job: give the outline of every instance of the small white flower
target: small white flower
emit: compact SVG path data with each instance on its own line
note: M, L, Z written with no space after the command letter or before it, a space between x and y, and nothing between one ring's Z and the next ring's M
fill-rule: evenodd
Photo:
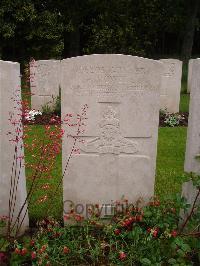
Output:
M35 116L38 115L42 115L42 112L40 111L36 111L34 108L33 110L27 111L25 117L25 119L29 121L34 120L35 120Z

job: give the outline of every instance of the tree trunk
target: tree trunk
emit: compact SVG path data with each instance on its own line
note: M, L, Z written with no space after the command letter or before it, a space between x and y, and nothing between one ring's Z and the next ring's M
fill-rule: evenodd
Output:
M182 58L184 61L188 61L190 59L192 52L193 43L195 28L195 24L198 10L199 6L199 0L191 0L189 1L188 2L188 15L187 17L185 29L183 42L182 46L182 50L181 55L182 53Z

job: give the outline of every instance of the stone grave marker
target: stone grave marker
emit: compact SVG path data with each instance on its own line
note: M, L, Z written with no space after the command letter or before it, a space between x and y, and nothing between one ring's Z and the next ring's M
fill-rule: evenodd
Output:
M200 176L200 107L200 59L195 59L192 63L191 89L190 94L189 120L188 123L187 138L185 158L185 162L184 167L185 171L189 173L192 172ZM191 181L190 181L183 184L182 195L187 199L190 204L192 204L197 193L197 189L193 185ZM200 198L197 203L200 204Z
M30 79L31 93L33 94L31 98L31 108L33 109L42 111L42 106L43 108L46 104L50 107L52 107L55 103L56 97L59 96L60 73L60 60L40 60L36 61L32 61L30 64Z
M21 138L22 134L22 127L19 114L21 113L20 107L21 101L20 72L20 67L19 63L9 62L0 60L0 106L1 110L0 123L0 174L0 217L5 216L9 217L9 199L11 184L11 175L12 177L12 188L15 188L12 193L13 197L12 204L10 203L10 217L13 217L12 224L13 225L21 207L25 201L26 197L26 184L24 162L23 158L24 154L23 143ZM29 221L28 220L28 215L26 215L21 229L21 234L27 229ZM20 223L25 212L23 210L19 219ZM19 141L15 143L16 135L17 134ZM12 168L17 171L12 173ZM14 184L18 184L17 189Z
M163 63L156 61L138 57L115 54L110 55L105 54L103 55L90 55L62 60L61 62L62 76L61 80L62 116L63 120L67 114L79 114L81 108L84 104L88 105L86 125L84 133L78 137L78 146L80 153L72 156L67 173L64 178L63 182L64 212L68 211L65 203L70 201L74 204L82 204L84 211L86 211L86 204L98 203L102 206L106 204L112 204L113 201L120 200L123 195L133 203L143 196L145 200L154 195L154 188L159 112L159 104L161 77ZM69 155L73 146L74 138L63 137L62 166L64 170ZM76 136L74 128L69 128L63 123L63 128L69 135Z
M192 69L193 61L196 59L190 59L188 65L188 71L187 86L187 92L190 93L191 89L191 84L192 78L191 80L192 76Z
M197 174L200 174L200 162L197 158L198 155L200 155L200 107L200 60L198 59L197 59L193 61L192 81L191 84L190 100L189 115L188 127L187 136L186 152L185 159L185 171L188 172L193 172Z
M164 71L162 75L162 84L161 88L160 105L160 109L165 110L166 108L168 112L173 113L179 112L179 107L180 97L181 87L182 67L182 61L174 59L162 59L158 61L161 61L164 65Z

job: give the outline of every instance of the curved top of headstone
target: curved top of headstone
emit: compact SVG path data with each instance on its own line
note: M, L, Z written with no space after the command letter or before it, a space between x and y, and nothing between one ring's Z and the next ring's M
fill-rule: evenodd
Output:
M19 63L18 62L8 61L0 60L0 63L12 64L16 64L19 65Z
M165 61L163 62L167 61L166 62L170 61L173 62L182 63L182 61L178 59L170 58L162 58L164 59L159 59L159 61Z
M81 79L84 79L84 83L87 84L88 80L97 82L103 77L106 78L108 83L113 83L113 85L121 86L125 87L126 85L134 87L139 90L138 84L142 85L143 89L159 90L160 80L160 75L163 63L156 61L156 60L135 56L119 54L93 54L91 55L87 55L69 58L61 60L61 73L62 71L61 88L67 79L73 83L73 80L77 80L81 75Z

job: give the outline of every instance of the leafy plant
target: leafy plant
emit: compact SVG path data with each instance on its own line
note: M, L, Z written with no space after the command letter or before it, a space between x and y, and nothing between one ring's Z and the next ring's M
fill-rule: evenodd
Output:
M188 207L185 200L178 195L174 200L170 199L160 202L157 198L153 198L147 205L141 208L128 202L125 198L115 203L115 211L114 215L110 221L103 222L99 215L101 208L98 204L94 204L90 214L90 218L86 220L79 214L75 213L73 209L63 218L72 221L65 226L52 218L46 218L38 224L38 230L31 240L27 241L16 241L12 255L12 264L19 260L22 264L28 261L32 261L33 265L102 265L169 265L191 265L200 263L198 256L200 251L200 246L198 243L198 238L200 234L198 231L186 232L190 226L190 219L183 230L178 227L179 219L179 212L181 208L185 209ZM195 218L197 226L200 216ZM124 208L119 208L119 206L124 206Z
M61 116L61 90L59 87L59 95L56 97L52 97L52 102L50 102L42 106L42 113L47 114L55 114L59 116Z
M164 117L164 123L168 126L172 127L177 126L179 125L181 121L185 119L184 115L182 115L178 113L171 113L167 112L166 108L165 110L160 110L160 115Z

